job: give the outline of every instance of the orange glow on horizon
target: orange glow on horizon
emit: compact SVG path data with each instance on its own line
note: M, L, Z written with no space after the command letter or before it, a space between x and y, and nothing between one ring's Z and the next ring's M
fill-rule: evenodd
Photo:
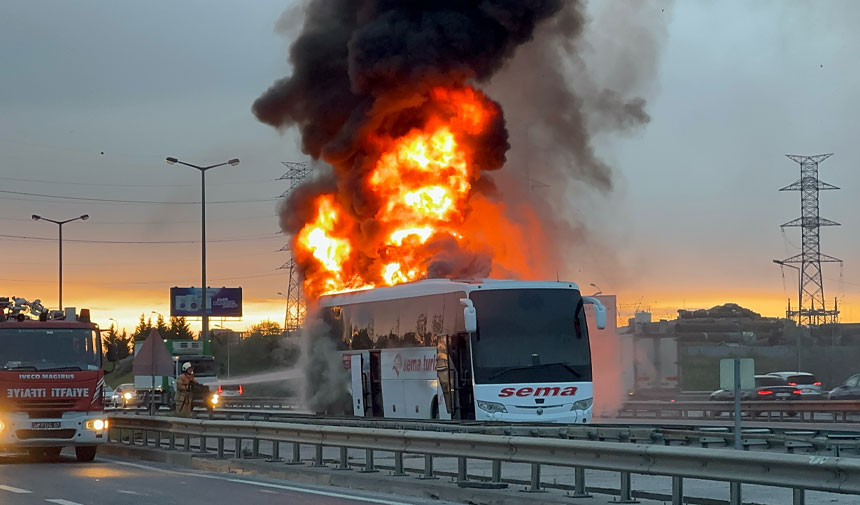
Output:
M768 317L785 317L786 299L781 291L752 290L722 291L701 291L692 286L682 288L662 289L658 285L650 293L607 290L603 293L617 295L619 324L626 324L626 319L633 316L636 308L651 311L653 321L676 318L678 309L706 309L726 303L735 303ZM64 300L66 305L90 309L93 320L102 328L110 328L112 317L119 322L119 327L131 333L137 325L141 314L155 322L158 316L154 311L169 319L168 286L156 289L128 289L124 290L106 289L103 285L83 286L76 283L64 286ZM259 281L259 284L244 286L243 315L242 320L224 320L223 326L244 332L252 325L268 320L284 325L285 298L273 296L268 297L250 294L258 292L271 292L277 289L270 281ZM56 308L56 280L51 278L51 272L40 273L36 283L10 282L4 283L4 292L31 299L40 298L45 305L51 308ZM841 322L860 322L860 296L854 295L840 299ZM593 292L583 280L592 276L585 273L578 277L567 277L579 284L585 295ZM188 320L195 334L201 328L199 320ZM220 318L210 318L210 329L223 324ZM545 280L556 280L553 276L541 278ZM797 299L792 299L793 308Z

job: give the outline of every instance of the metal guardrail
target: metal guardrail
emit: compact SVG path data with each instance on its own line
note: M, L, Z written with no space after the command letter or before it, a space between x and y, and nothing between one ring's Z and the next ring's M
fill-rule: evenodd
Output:
M290 423L365 428L415 430L424 431L536 437L674 445L697 445L704 447L723 444L729 446L733 441L732 427L697 424L699 419L689 419L690 424L606 424L572 425L545 423L513 423L375 418L319 416L294 412L268 411L263 408L230 407L213 411L198 408L194 415L200 419L231 421ZM758 423L758 426L747 426L742 431L742 446L746 449L783 450L789 454L797 450L832 452L836 457L845 451L860 452L860 424L839 424L827 423L801 428ZM147 414L144 409L117 409L108 411L109 414ZM162 414L170 415L170 411L163 409Z
M237 408L260 409L285 409L283 410L295 409L299 402L295 398L283 397L256 397L234 396L221 396L218 408Z
M770 421L800 421L821 422L821 419L815 419L815 414L823 414L831 416L832 422L848 422L850 415L860 419L860 401L852 400L791 400L787 401L741 401L742 416L753 417ZM634 400L625 402L619 410L618 417L635 418L643 414L659 418L704 419L713 419L725 414L731 417L733 413L733 402L719 401L639 401Z
M256 449L261 441L272 442L271 460L280 461L280 443L291 443L293 450L292 463L300 463L301 445L315 446L315 465L324 466L322 447L340 447L340 468L349 468L347 449L366 450L365 471L374 470L373 451L394 452L395 475L404 475L403 453L420 454L425 456L424 477L433 477L433 456L458 458L458 485L468 485L467 459L493 460L493 483L502 483L502 462L532 464L530 491L541 490L540 471L542 465L573 468L576 476L574 495L585 495L585 469L620 472L620 501L632 500L630 478L632 473L672 477L672 503L678 505L684 503L683 478L730 482L730 504L741 505L741 484L756 484L793 489L793 505L804 505L806 490L860 495L860 460L835 457L809 456L698 448L462 433L447 433L443 437L434 432L261 422L219 421L138 416L113 416L112 425L119 439L111 434L109 441L134 443L139 432L145 445L149 445L150 433L154 433L157 447L163 447L162 438L166 434L168 450L177 448L177 437L184 438L184 450L191 450L191 438L198 438L200 452L209 452L209 439L216 439L216 457L225 457L225 439L235 440L235 447L240 448L242 440L252 440Z

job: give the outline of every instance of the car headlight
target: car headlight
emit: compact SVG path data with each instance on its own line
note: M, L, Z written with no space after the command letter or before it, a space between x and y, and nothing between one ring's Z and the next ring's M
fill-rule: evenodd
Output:
M585 399L576 401L572 404L571 411L578 410L586 410L590 408L593 404L593 398L587 398Z
M132 393L128 392L126 392L123 394L123 398L126 400L128 400L132 399L133 396Z
M220 400L220 396L216 393L214 394L212 394L210 398L210 402L213 406L218 404Z
M94 431L102 431L108 429L109 424L109 420L97 419L92 420L88 420L85 424L85 428Z
M496 402L478 401L477 404L478 408L489 413L508 413L504 405Z
M2 421L0 421L0 432L4 431L5 429L5 423Z

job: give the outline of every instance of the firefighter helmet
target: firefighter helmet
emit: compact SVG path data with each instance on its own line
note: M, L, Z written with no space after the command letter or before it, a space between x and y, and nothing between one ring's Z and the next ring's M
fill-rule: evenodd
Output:
M182 371L185 372L186 372L193 367L192 366L190 362L185 362L182 366Z

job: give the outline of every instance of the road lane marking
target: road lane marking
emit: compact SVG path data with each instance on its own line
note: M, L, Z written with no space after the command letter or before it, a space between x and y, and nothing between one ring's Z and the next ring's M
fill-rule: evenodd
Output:
M82 505L80 503L57 498L59 499L46 499L45 501L56 504L57 505Z
M14 487L5 485L0 485L0 490L4 490L10 492L20 494L28 494L32 493L31 491Z
M270 488L330 497L347 499L351 500L384 505L412 505L408 502L396 501L358 496L348 494L297 487L270 483L231 478L225 478L217 477L221 480L224 480L229 482L238 483Z
M413 503L401 501L388 500L377 498L366 497L328 491L262 482L231 478L224 477L217 475L186 472L179 470L168 470L150 466L122 461L111 458L107 458L114 463L135 468L169 474L191 476L251 485L266 488L283 490L329 497L347 499L361 502L378 504L383 505L413 505ZM78 504L66 503L61 505L80 505Z

